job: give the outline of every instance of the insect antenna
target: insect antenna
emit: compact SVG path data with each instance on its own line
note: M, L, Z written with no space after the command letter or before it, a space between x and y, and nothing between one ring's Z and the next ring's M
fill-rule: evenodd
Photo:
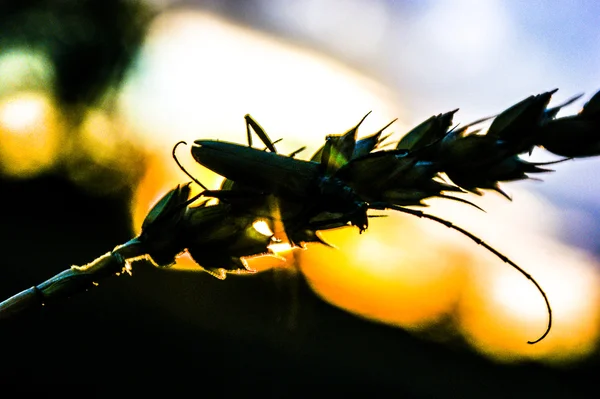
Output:
M172 156L180 170L182 171L191 179L197 184L205 190L208 190L208 188L186 170L179 161L176 155L176 148L181 144L187 145L188 144L184 141L180 141L174 145L172 152Z
M573 157L568 157L566 158L565 158L553 161L543 162L537 162L531 163L532 165L537 166L543 166L561 163L567 161L576 159ZM552 170L547 170L550 171Z
M549 301L545 292L535 279L528 273L514 262L481 239L468 231L442 218L425 213L419 210L415 210L389 204L381 203L374 203L369 205L370 208L375 209L391 209L422 218L431 220L461 233L486 249L495 255L500 259L514 268L534 284L544 299L547 308L548 316L548 320L546 330L538 339L531 341L527 341L528 344L534 344L539 342L547 336L551 329L552 325L552 310Z

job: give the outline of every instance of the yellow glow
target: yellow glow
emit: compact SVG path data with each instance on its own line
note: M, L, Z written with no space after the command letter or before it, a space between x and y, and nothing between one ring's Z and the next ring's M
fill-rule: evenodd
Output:
M550 361L570 361L590 353L597 345L600 323L600 277L594 266L596 261L551 239L530 240L546 250L536 254L537 260L523 252L522 258L528 260L523 262L545 291L553 309L554 323L550 334L538 344L529 345L524 341L534 339L540 336L546 324L547 317L543 300L533 285L521 275L506 267L493 266L489 261L482 262L462 297L458 310L462 327L475 346L497 358L508 361L524 358L538 358ZM521 254L518 244L516 253Z
M71 150L65 164L70 178L85 188L106 193L117 190L132 183L142 171L142 159L141 152L128 137L128 132L118 123L118 119L104 110L91 108L86 112L78 131L72 135Z
M284 242L286 243L276 243L269 245L269 249L275 253L282 253L286 251L290 251L293 249L290 243Z
M88 111L81 128L81 133L82 139L80 145L80 150L88 153L93 157L100 162L110 162L117 158L128 158L123 156L123 150L118 134L118 130L111 118L104 112L98 109L93 109Z
M11 101L4 105L0 116L6 129L13 131L17 133L22 133L35 127L42 119L44 117L45 105L43 101L35 101L38 99L26 98L19 98L19 99Z
M6 97L0 101L0 167L5 174L17 177L30 177L51 167L59 156L60 149L61 127L56 110L50 100L44 94L31 92L22 92Z
M490 211L484 216L479 211L453 203L435 201L434 213L449 219L486 240L490 244L509 257L532 275L546 292L553 310L554 322L551 332L543 341L530 346L526 341L537 339L544 331L547 321L547 314L543 299L533 284L510 266L472 242L441 226L429 225L431 239L441 239L471 252L476 256L469 266L469 277L457 308L457 324L470 342L482 352L502 361L513 361L521 359L534 359L553 362L574 361L590 353L597 344L600 328L600 273L592 256L560 243L553 235L560 227L560 213L552 205L525 191L513 189L514 201L509 202L496 195L485 195L477 203Z
M253 228L258 232L263 235L267 236L271 236L274 234L269 227L266 221L262 220L258 220L253 223Z
M276 147L284 154L308 144L308 149L300 155L308 157L320 146L325 135L343 133L369 111L374 111L361 127L359 134L365 136L376 131L398 115L401 108L386 87L343 65L305 48L292 46L265 34L245 28L206 13L189 11L174 11L162 14L152 26L141 56L141 68L127 80L121 101L126 118L132 126L144 131L153 147L160 151L171 147L178 139L190 142L198 138L219 139L242 143L246 141L243 115L249 113L262 125L273 140L284 138ZM402 128L401 124L395 124L394 128Z
M300 267L315 291L334 304L369 318L409 328L422 328L451 312L458 300L465 277L462 266L469 261L468 253L460 252L445 244L433 242L414 220L404 216L393 215L388 218L373 220L368 231L362 234L352 227L321 233L325 240L336 245L339 249L332 249L318 245L312 245L305 251L299 253Z

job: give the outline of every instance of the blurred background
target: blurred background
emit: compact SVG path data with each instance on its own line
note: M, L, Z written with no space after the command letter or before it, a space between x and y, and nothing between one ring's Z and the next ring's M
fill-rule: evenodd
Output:
M245 142L244 114L250 113L286 153L307 144L307 157L323 143L324 135L344 132L372 110L358 135L371 134L396 117L392 130L396 139L429 116L459 108L454 121L464 123L495 114L530 95L558 88L553 105L585 92L583 99L561 111L561 116L575 113L600 87L600 4L592 0L575 2L470 0L434 1L350 0L75 1L28 0L0 2L0 190L2 197L0 295L3 299L42 281L73 264L84 264L137 234L147 210L169 189L188 180L170 157L175 142L203 138ZM447 218L478 235L529 271L547 292L556 317L550 336L535 346L525 342L542 334L547 318L542 297L523 276L464 237L441 226L400 214L373 220L365 235L348 228L323 234L338 250L315 246L283 254L287 262L253 260L263 271L256 276L213 279L183 257L172 269L158 269L139 261L132 274L101 283L98 288L0 329L2 365L0 383L14 385L24 393L69 383L72 394L115 396L127 384L134 393L196 389L246 392L257 388L274 397L314 392L326 388L343 395L364 386L367 392L383 392L391 386L402 397L586 397L600 368L598 345L600 337L600 207L599 160L589 159L561 163L542 182L527 181L505 185L512 203L492 192L473 199L487 214L457 204L431 200L428 212ZM198 166L181 147L178 158L206 184L217 187L221 178ZM532 159L553 159L539 150Z

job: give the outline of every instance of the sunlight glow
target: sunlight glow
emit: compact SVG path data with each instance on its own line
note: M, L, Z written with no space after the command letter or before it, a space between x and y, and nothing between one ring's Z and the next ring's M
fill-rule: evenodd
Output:
M405 216L391 215L390 217L374 220L366 233L359 235L355 228L345 228L321 233L324 239L339 248L333 249L314 244L299 254L300 268L315 291L332 303L370 319L415 329L427 327L445 315L449 315L458 301L465 275L462 268L470 261L468 253L460 252L443 243L431 242L417 221ZM417 252L415 248L428 248Z
M275 233L273 233L265 220L258 220L253 223L253 225L254 229L261 234L266 236L268 237L273 235Z
M182 10L164 13L154 22L142 51L138 65L126 82L121 102L126 118L130 124L152 137L151 144L156 150L170 147L178 140L192 141L201 138L221 139L245 143L244 115L249 113L262 125L273 140L284 138L276 147L282 152L288 153L308 144L306 154L312 153L325 135L343 133L359 118L370 110L374 111L360 128L363 135L374 132L398 115L401 108L386 87L333 60L307 49L286 44L265 34L236 25L209 14Z
M286 251L290 251L293 249L290 243L284 242L280 243L276 243L269 245L269 249L275 253L282 253Z
M553 250L536 253L537 259L530 259L525 253L522 262L539 282L547 294L553 309L554 325L547 338L535 345L527 345L523 339L534 339L542 333L547 317L543 300L531 283L513 270L492 265L488 260L481 264L463 295L459 310L461 325L475 346L501 360L510 361L522 358L542 358L548 361L572 361L578 357L589 353L595 348L598 338L600 323L600 291L600 275L595 267L597 263L592 258L552 240L537 238L528 242L537 242L540 247ZM520 255L522 250L517 243L512 252Z
M549 362L572 362L591 353L596 346L600 330L600 273L597 261L590 255L561 243L554 235L559 231L561 215L552 205L526 191L512 189L515 199L511 202L491 193L479 199L478 204L491 211L484 216L478 211L442 201L435 201L435 213L450 220L483 238L522 267L537 280L546 293L553 309L554 323L549 335L542 341L532 346L525 342L541 336L547 321L547 315L543 299L533 284L514 269L480 247L441 226L429 226L431 236L449 242L455 242L456 246L472 252L476 256L469 266L469 276L457 307L458 325L473 346L501 361L513 361L521 359L537 359Z
M13 101L10 101L4 105L0 116L6 129L17 132L17 134L22 133L34 127L43 118L45 105L43 101L37 101L37 99L31 98L20 98Z
M33 92L20 92L0 100L0 169L6 174L21 178L30 177L46 170L52 166L59 156L60 149L61 127L55 107L46 95Z
M65 166L69 177L79 185L91 191L106 193L113 192L131 185L143 171L142 155L136 144L132 142L127 131L120 125L118 119L111 115L109 111L98 108L90 108L85 112L81 123L71 136L69 156L65 160Z

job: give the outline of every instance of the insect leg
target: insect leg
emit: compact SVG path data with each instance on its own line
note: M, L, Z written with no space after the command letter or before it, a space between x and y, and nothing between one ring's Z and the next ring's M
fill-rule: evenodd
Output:
M272 141L271 141L266 133L262 127L248 114L245 117L247 134L248 144L251 148L252 144L251 127L257 135L265 145L271 152L275 153L277 152Z
M478 237L466 230L444 219L423 212L419 210L415 210L389 204L376 203L370 204L370 208L377 209L391 209L422 218L434 221L459 232L472 240L479 245L480 245L517 270L524 276L532 282L541 294L546 304L548 315L548 321L546 329L542 336L533 341L527 341L528 344L534 344L545 338L549 332L552 326L552 310L549 301L545 292L534 278L528 273L514 262Z

